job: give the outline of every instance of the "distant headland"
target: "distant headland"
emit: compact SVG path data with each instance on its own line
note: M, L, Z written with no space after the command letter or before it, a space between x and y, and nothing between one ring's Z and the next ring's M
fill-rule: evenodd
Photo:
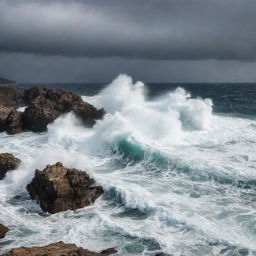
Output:
M16 83L16 81L7 79L2 77L0 77L0 84L12 84Z

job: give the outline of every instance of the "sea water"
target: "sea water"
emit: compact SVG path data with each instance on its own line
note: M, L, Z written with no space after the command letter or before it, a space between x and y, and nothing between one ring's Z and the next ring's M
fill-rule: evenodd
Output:
M135 82L128 75L119 75L111 84L46 84L41 86L62 88L78 93L87 101L99 108L103 107L108 114L91 129L85 128L71 112L62 116L49 125L47 132L39 133L27 132L15 135L0 134L0 152L10 152L23 161L17 170L9 172L4 180L0 181L0 223L7 225L11 231L0 242L0 254L14 247L29 246L39 246L59 241L76 244L94 251L99 251L111 247L117 248L120 255L153 255L157 252L164 252L177 256L197 256L216 255L233 256L256 255L256 85L250 84L145 84L141 82ZM35 169L43 169L48 164L52 164L61 161L66 167L75 168L88 172L105 191L104 195L91 206L74 211L68 211L52 215L43 212L35 202L30 199L25 187L34 176ZM19 84L18 89L29 88L30 84Z

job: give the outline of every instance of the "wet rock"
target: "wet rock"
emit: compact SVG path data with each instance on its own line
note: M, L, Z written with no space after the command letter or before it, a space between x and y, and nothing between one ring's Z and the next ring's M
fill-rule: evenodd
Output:
M64 167L63 164L59 162L53 165L48 165L43 171L37 170L35 172L35 176L30 184L27 185L27 189L30 195L31 199L36 200L44 211L51 213L55 213L68 210L75 210L89 205L94 203L97 198L103 193L103 189L99 186L94 187L90 186L94 183L94 180L90 178L88 174L79 170L75 169L69 169Z
M0 179L2 179L4 178L7 171L13 170L17 168L21 161L21 160L17 158L13 155L9 153L1 153L0 156Z
M28 104L31 104L26 109L23 116L24 128L30 130L38 132L45 131L47 130L47 125L53 121L62 114L72 111L84 122L84 124L90 127L94 125L97 120L102 118L105 112L102 109L98 110L93 106L88 103L84 102L80 96L74 93L57 89L53 89L34 87L24 92L25 97Z
M8 107L12 107L16 108L25 104L25 101L23 92L18 91L13 87L9 87L5 86L7 87L0 87L0 104Z
M29 248L25 247L14 249L7 253L0 256L104 256L113 254L117 252L115 249L110 249L113 251L107 254L103 252L99 253L93 252L83 248L79 247L78 247L74 244L66 244L62 242L57 242L59 243L54 243L46 246L38 247L33 247Z
M1 224L0 225L0 239L4 238L6 234L9 230L10 229L5 226Z
M8 134L17 134L23 132L23 113L19 112L15 110L12 110L9 115L7 119L6 120L6 130Z
M10 134L14 134L22 132L24 130L28 130L38 132L47 131L47 125L56 119L61 115L73 111L77 117L81 119L86 126L91 127L95 124L96 120L103 118L105 111L102 109L98 110L93 106L86 102L84 102L80 96L74 93L58 89L53 89L34 87L23 92L19 92L15 88L9 87L0 87L0 131L6 131ZM16 108L24 105L28 106L23 113L17 111Z
M19 133L23 131L23 120L22 113L15 110L15 109L1 105L0 106L0 132L5 131L9 134L14 134Z
M8 117L12 111L12 109L8 107L1 105L0 106L0 132L5 131L7 127L7 119Z

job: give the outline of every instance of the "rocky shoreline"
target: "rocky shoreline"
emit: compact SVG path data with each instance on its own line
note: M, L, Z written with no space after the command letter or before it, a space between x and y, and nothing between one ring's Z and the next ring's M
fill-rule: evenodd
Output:
M39 132L47 131L47 126L61 115L72 111L82 122L87 127L92 127L98 119L102 119L105 113L103 109L98 109L86 102L84 102L80 96L70 92L58 89L53 89L34 87L23 92L18 91L12 87L0 87L0 132L6 131L9 134L15 134L28 131ZM53 214L63 211L74 210L85 207L94 203L104 192L102 186L95 186L95 181L84 171L64 167L62 163L58 162L52 165L47 165L43 171L35 170L35 175L31 182L26 187L31 199L38 203L43 211ZM82 248L78 247L73 244L66 244L62 242L57 242L46 246L26 248L25 247L13 249L1 256L77 256L85 256L110 255L118 252L115 248L111 248L98 253ZM0 153L0 180L5 178L7 172L17 169L22 160L9 153ZM2 240L10 229L0 223L0 237ZM26 106L24 112L20 112L18 108ZM154 256L168 256L160 252Z
M93 252L83 248L79 247L78 247L74 244L66 244L62 242L58 242L46 246L38 247L32 247L28 248L28 247L17 248L13 249L7 253L0 255L1 256L105 256L109 255L114 254L118 251L117 250L113 248L107 249L99 253Z
M0 132L5 131L9 134L15 134L27 131L42 132L47 130L47 125L55 120L61 115L72 111L83 123L86 127L91 127L95 124L96 120L102 119L105 113L103 109L97 109L89 103L83 101L81 97L77 94L59 89L52 89L36 87L20 92L12 87L0 87ZM26 106L25 111L23 112L18 111L18 108Z

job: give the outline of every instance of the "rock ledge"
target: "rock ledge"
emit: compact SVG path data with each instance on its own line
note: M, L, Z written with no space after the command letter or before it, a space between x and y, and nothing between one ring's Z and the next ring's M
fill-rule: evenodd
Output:
M114 254L118 251L114 248L108 249L100 253L93 252L83 248L79 247L78 247L74 244L66 244L62 242L57 242L59 243L54 243L46 246L38 247L30 247L32 248L25 247L13 249L9 252L5 254L1 255L2 256L105 256L109 255Z

